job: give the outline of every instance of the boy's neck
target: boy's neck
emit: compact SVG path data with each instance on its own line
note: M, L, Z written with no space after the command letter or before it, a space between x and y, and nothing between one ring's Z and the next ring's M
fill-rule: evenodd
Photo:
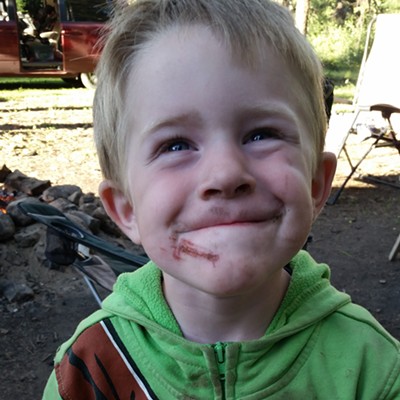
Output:
M186 288L182 288L180 282L168 275L164 275L164 292L166 299L174 314L185 338L192 341L200 343L233 342L254 340L263 336L277 311L286 293L290 280L290 275L283 269L276 278L267 287L263 286L251 292L243 295L228 297L218 297L202 292L194 292L192 288L189 294Z

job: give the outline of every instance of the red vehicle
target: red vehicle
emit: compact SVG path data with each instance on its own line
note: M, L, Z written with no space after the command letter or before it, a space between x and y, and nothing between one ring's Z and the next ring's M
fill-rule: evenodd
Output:
M25 10L18 10L16 0L0 0L0 77L12 76L35 77L59 77L68 82L74 83L79 80L85 87L92 88L97 84L94 71L101 48L97 45L104 23L108 19L109 3L105 0L58 0L26 1Z

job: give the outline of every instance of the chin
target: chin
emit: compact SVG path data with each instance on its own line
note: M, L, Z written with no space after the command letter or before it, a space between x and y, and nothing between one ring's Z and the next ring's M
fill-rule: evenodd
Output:
M234 257L234 255L228 259L222 259L218 262L208 276L207 282L210 288L215 294L226 295L224 296L244 293L254 289L256 287L262 285L263 281L267 283L278 270L281 270L281 267L276 265L270 265L261 259L256 259L250 256L247 258Z

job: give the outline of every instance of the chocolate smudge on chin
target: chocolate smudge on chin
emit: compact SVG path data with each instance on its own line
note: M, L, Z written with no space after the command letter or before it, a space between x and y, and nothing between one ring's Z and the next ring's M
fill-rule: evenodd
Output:
M210 252L206 250L201 249L196 246L189 240L182 239L177 246L173 246L174 250L173 257L178 260L181 259L181 254L183 253L195 258L202 258L213 263L213 264L219 260L219 255Z

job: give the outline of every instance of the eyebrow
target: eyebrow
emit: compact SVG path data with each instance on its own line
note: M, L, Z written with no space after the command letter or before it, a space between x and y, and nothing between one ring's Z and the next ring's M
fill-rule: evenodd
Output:
M290 107L276 106L275 104L261 104L252 106L244 107L238 110L237 115L237 122L247 118L270 118L277 117L285 120L291 123L297 124L298 119L295 112L292 111ZM144 128L140 134L142 136L146 136L151 135L160 130L166 128L181 126L193 125L200 126L203 120L199 111L194 110L192 111L184 112L180 114L151 122Z
M294 122L297 120L297 116L295 112L289 107L279 105L283 103L281 103L277 106L274 104L265 104L261 103L261 104L244 108L241 112L242 116L248 117L246 116L265 118L263 117L277 117L286 119L290 119L290 121Z
M167 128L179 126L183 126L191 124L200 125L202 120L200 113L194 111L190 111L192 112L187 112L163 119L158 120L151 122L145 127L141 133L142 136L150 135L162 129Z

